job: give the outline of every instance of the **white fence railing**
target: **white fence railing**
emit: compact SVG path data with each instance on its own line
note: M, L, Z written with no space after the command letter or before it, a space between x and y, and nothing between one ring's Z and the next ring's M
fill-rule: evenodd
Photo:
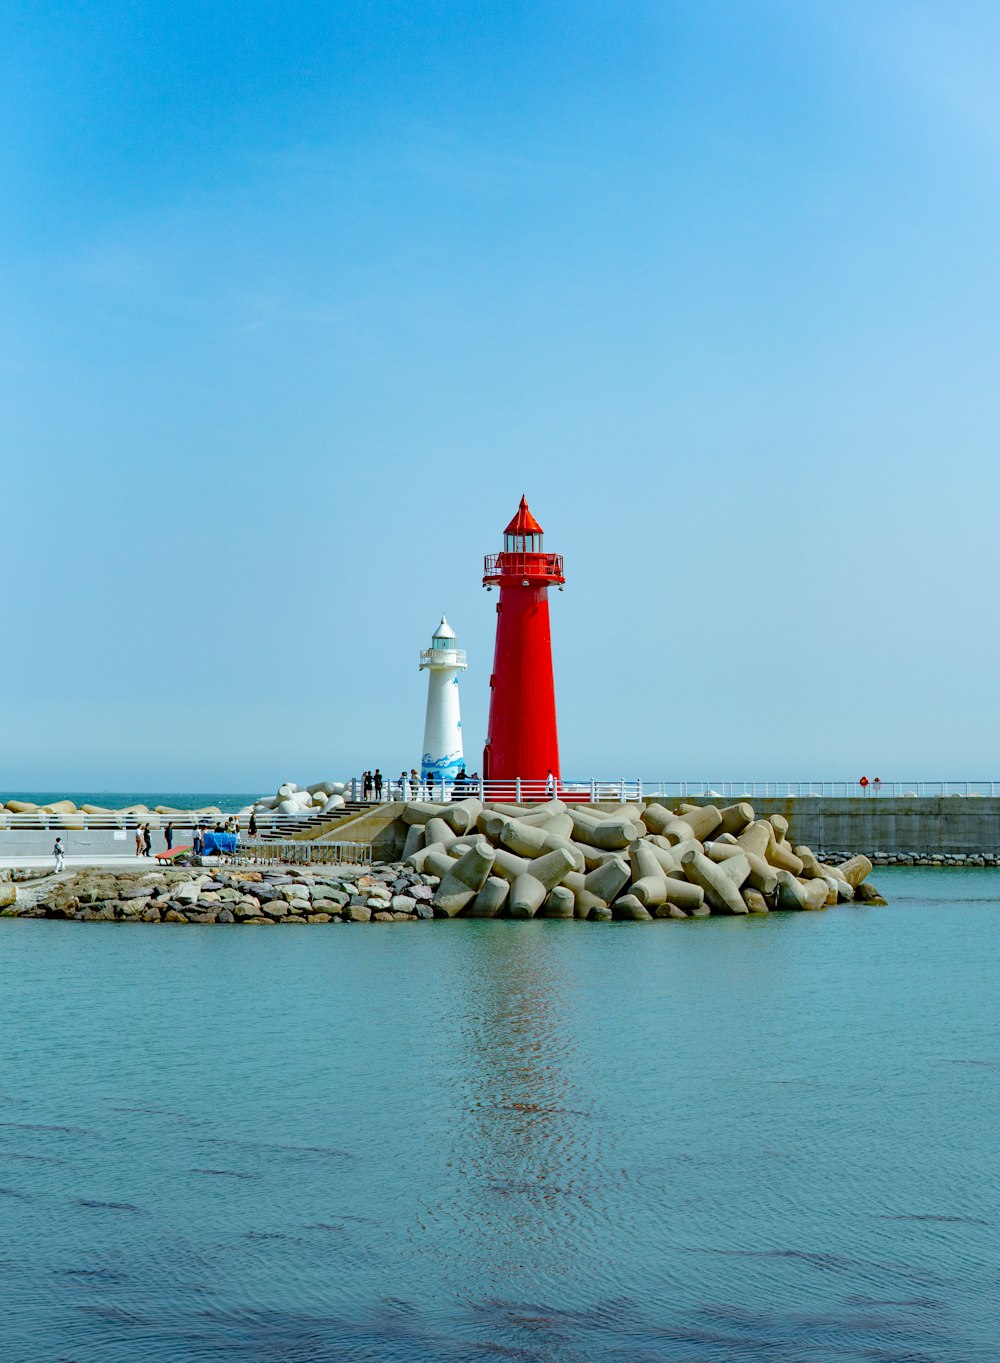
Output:
M534 803L553 798L582 803L622 803L654 799L678 801L689 797L728 801L744 799L951 797L1000 797L1000 781L949 781L871 782L865 787L850 781L653 781L629 778L545 781L516 778L497 781L467 780L464 784L440 780L385 784L378 799L383 803L399 800L422 800L445 803L472 796L487 802ZM0 808L0 833L25 829L61 831L134 831L148 823L152 832L161 831L171 822L178 840L199 825L210 828L218 821L202 816L127 815L120 813L48 813L38 810L17 813ZM338 817L308 810L292 816L263 812L256 817L257 832L270 836L331 822ZM349 792L350 799L365 802L360 778ZM248 822L241 819L241 831L246 835ZM373 792L367 802L378 803Z
M873 778L863 787L859 781L661 781L623 778L546 781L515 778L494 781L468 780L462 783L432 779L416 782L386 782L378 798L383 802L402 799L444 802L473 796L487 802L536 802L556 798L577 802L626 802L658 798L676 800L690 797L726 800L774 798L892 798L922 796L1000 796L1000 781L936 781L884 782ZM361 779L353 781L351 799L364 801ZM374 792L366 798L376 804Z

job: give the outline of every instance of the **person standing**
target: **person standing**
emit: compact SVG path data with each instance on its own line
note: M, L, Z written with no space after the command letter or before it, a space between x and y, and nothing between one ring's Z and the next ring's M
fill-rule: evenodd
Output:
M404 768L399 776L400 797L404 802L410 800L409 785L409 779L406 771Z
M556 781L551 769L549 769L547 774L546 783L546 793L549 798L555 797L556 789Z
M137 858L143 856L143 846L144 842L143 833L141 826L137 825L135 835L135 855Z
M380 771L377 767L372 778L376 802L381 802L383 786L383 778Z
M364 770L362 778L363 800L367 802L371 798L372 786L372 777L370 771Z
M250 838L255 838L257 834L257 827L255 811L252 811L250 815L248 826L248 834Z
M173 840L173 823L168 821L164 830L165 845L168 852L172 850Z
M151 856L152 843L151 828L148 822L143 829L143 854L146 858Z
M200 825L195 825L193 833L193 851L195 855L201 857L203 846L202 834Z
M55 865L54 869L56 873L62 872L65 868L65 858L64 849L61 837L57 837L53 849L53 853L55 860Z

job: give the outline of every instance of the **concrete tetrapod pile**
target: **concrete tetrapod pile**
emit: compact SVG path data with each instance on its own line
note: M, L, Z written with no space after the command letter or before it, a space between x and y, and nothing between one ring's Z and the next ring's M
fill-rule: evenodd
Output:
M344 808L346 801L345 796L350 792L350 783L328 780L312 784L302 788L291 782L282 784L273 797L262 797L240 813L271 814L294 816L317 813L329 814Z
M749 802L724 807L681 804L674 810L658 803L620 805L608 810L553 801L527 808L468 799L445 805L414 802L404 805L403 818L408 827L403 858L414 870L440 879L432 902L436 916L499 916L645 920L727 914L763 914L775 909L816 910L844 902L886 903L875 889L865 883L873 863L858 855L838 866L822 864L808 847L791 845L787 820L778 815L758 820Z

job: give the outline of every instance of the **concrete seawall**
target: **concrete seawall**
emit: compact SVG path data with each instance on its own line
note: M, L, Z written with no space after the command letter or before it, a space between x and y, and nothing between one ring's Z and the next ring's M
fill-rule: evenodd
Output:
M903 855L967 854L992 854L1000 852L1000 798L951 796L943 797L879 797L863 798L804 797L794 798L757 798L751 802L760 817L780 813L790 821L790 841L807 845L817 851L846 851L852 853ZM723 803L702 797L691 797L687 802L693 804Z

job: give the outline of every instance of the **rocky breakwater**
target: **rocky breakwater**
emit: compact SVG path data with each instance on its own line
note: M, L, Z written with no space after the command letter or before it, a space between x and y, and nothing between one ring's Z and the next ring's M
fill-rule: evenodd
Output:
M402 814L408 829L403 854L405 863L418 872L440 878L431 904L438 916L611 919L680 919L718 914L761 914L776 910L818 910L841 903L886 903L866 881L873 863L861 855L835 866L821 862L809 847L791 843L787 819L780 815L757 820L753 806L743 801L723 808L713 805L624 804L610 809L552 801L529 808L467 800L445 805L407 803Z
M853 856L836 866L819 860L808 847L792 844L785 818L756 819L752 806L624 805L609 809L568 806L556 800L531 808L483 804L471 799L444 805L409 803L402 810L407 830L403 861L366 867L341 866L168 870L116 873L94 868L27 886L0 882L0 915L94 921L264 925L412 921L437 917L676 920L720 914L764 914L775 910L814 911L840 904L885 904L867 878L873 865L866 856Z
M331 867L248 870L114 872L103 869L85 870L63 877L50 876L40 883L22 884L0 880L0 916L59 919L87 922L230 924L270 925L416 921L434 916L431 904L438 880L400 865L381 865L373 868Z

